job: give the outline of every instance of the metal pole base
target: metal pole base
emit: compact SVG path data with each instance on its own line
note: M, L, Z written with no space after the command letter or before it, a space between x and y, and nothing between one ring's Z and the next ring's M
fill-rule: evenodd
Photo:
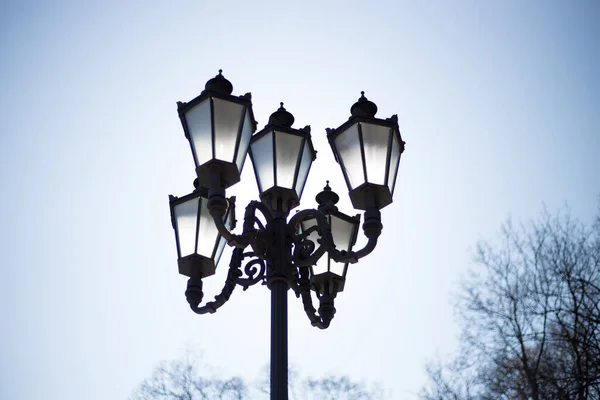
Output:
M271 293L271 351L270 382L271 389L270 394L271 400L288 400L288 356L287 352L288 348L287 315L287 294L288 286L286 282L282 281L276 281L271 283L270 287Z

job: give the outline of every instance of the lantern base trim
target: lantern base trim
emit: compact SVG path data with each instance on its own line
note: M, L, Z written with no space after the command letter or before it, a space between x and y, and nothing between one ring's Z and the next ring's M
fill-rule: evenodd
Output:
M209 188L214 177L214 171L219 170L220 179L219 184L224 188L229 188L240 181L240 171L235 163L219 160L211 160L195 168L199 186ZM212 174L213 178L210 178Z
M273 186L260 195L261 201L272 211L277 211L287 213L292 209L299 205L299 200L297 192L292 189L277 186Z
M188 256L180 258L178 260L179 273L183 275L187 276L191 278L202 278L210 276L215 273L216 267L213 259L202 256L198 254L193 254Z
M353 207L360 210L365 210L369 207L375 207L380 210L381 209L392 203L392 194L388 186L369 183L364 183L349 192L349 194ZM372 195L368 193L372 191Z
M320 295L324 295L336 293L343 291L345 284L345 279L342 277L334 273L328 271L320 274L312 275L310 278L310 282L312 289Z

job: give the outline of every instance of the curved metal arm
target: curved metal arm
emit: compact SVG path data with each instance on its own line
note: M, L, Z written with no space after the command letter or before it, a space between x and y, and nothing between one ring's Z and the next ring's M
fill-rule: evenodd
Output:
M381 215L379 210L375 207L368 207L364 214L365 221L362 228L365 236L368 238L367 244L361 249L357 251L345 252L347 251L340 251L336 249L330 252L330 256L334 261L343 263L347 262L351 263L355 263L360 259L371 253L375 248L383 227L381 221Z
M257 201L251 201L246 208L244 219L243 231L241 235L232 234L225 225L223 218L229 206L232 207L234 212L235 203L227 201L224 196L224 189L219 189L209 190L209 198L207 207L217 229L223 238L227 241L228 245L238 248L245 248L251 244L256 250L261 247L256 243L257 232L266 230L256 215L256 210L261 211L268 225L268 223L273 219L265 205ZM258 223L259 229L253 226ZM255 252L260 256L260 251Z
M310 282L308 276L309 272L307 267L300 267L300 276L297 291L301 297L306 315L311 322L312 326L317 327L320 329L327 329L329 326L333 318L336 311L334 305L335 293L327 295L321 295L319 298L320 302L319 315L316 314L316 310L313 305L310 287Z
M255 215L257 208L263 215L268 223L272 218L268 209L261 203L253 200L246 208L244 220L244 227L242 235L237 235L228 230L224 223L223 219L230 205L225 196L225 189L222 185L221 178L221 167L215 164L210 170L210 186L207 207L217 229L223 238L227 241L228 245L238 248L244 248L251 244L256 235L256 230L254 227L254 222L260 222Z
M202 283L201 279L193 278L189 278L186 293L186 297L191 309L198 314L215 313L224 303L228 301L236 285L238 278L243 274L240 270L241 260L243 257L243 249L236 248L233 252L227 277L223 288L220 294L215 297L214 301L206 303L203 307L198 307L203 297L202 288Z
M296 213L296 214L289 219L288 225L296 231L302 222L310 218L317 218L318 215L322 215L321 212L316 209L306 209Z
M224 188L216 193L212 188L209 192L209 197L207 205L209 212L212 217L216 227L221 236L225 239L230 246L243 249L243 248L247 247L250 241L248 236L232 234L225 225L223 219L229 207L234 207L225 197Z

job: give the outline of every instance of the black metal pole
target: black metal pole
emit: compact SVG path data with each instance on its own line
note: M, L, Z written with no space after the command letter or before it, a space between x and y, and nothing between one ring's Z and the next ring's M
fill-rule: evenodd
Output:
M274 211L272 220L268 229L273 233L273 242L271 263L267 264L267 284L271 292L271 374L270 381L271 389L270 396L271 400L288 400L288 347L287 314L287 293L289 286L289 273L290 245L286 236L287 224L287 212Z
M287 294L288 286L286 282L282 281L276 281L271 284L271 369L270 383L271 387L270 396L271 400L288 400L288 356L287 352L288 348L287 313Z

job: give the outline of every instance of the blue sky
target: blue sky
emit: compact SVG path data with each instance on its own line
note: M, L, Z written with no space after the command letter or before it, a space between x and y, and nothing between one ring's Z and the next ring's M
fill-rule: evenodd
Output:
M3 2L0 6L0 234L0 397L8 399L124 399L161 359L177 357L186 345L202 352L205 361L223 372L255 379L269 359L269 292L262 286L238 293L215 315L198 316L189 311L183 295L186 278L177 274L176 251L166 195L189 193L194 175L193 161L177 115L175 102L192 100L221 67L238 95L252 91L255 116L261 128L283 100L296 119L296 128L311 124L318 156L306 187L301 207L311 207L327 178L342 198L341 210L353 215L340 172L326 143L325 128L341 125L362 90L378 105L381 118L397 113L406 149L400 165L394 203L383 210L384 233L375 252L349 270L345 291L336 299L337 313L328 331L312 329L298 301L290 295L290 361L305 374L337 373L384 384L396 399L414 399L425 378L422 365L437 354L444 356L455 347L458 329L453 317L451 293L471 265L475 241L493 236L508 215L517 221L535 216L544 204L552 211L568 205L574 215L587 221L596 213L600 191L600 78L600 8L595 1L322 2L198 1L170 2ZM230 189L242 206L258 195L249 159L240 184ZM207 299L220 291L230 252L226 250L219 273L204 284Z

